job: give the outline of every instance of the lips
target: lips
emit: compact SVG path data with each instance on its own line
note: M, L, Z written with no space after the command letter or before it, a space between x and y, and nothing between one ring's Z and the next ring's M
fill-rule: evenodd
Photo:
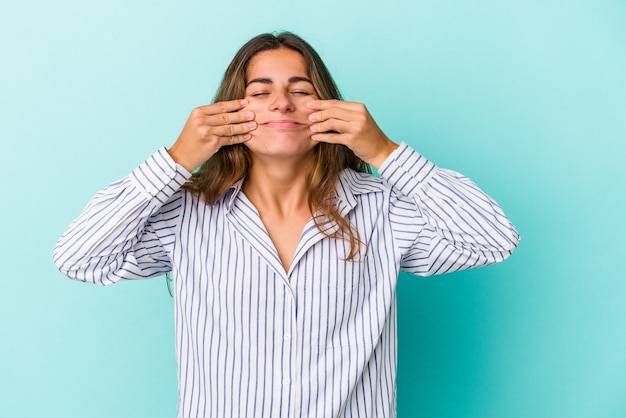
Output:
M282 119L278 120L272 120L259 124L262 126L279 129L289 129L296 128L304 126L304 124L294 120Z

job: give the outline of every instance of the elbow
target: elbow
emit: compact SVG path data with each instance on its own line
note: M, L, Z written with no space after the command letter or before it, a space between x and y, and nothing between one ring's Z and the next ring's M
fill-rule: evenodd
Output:
M508 233L508 239L504 249L503 248L503 253L506 253L505 259L509 257L518 247L521 240L521 237L513 225L511 223Z
M53 262L56 268L65 276L73 280L81 282L90 283L102 286L106 286L115 282L107 279L106 275L84 260L74 257L67 257L60 249L58 244L53 251Z
M518 247L521 240L520 236L512 226L508 233L502 243L496 248L492 248L490 252L492 255L493 263L496 263L504 261L510 257L515 251Z
M516 249L517 245L504 249L500 249L502 250L493 253L493 257L494 263L497 263L502 262L508 259L513 253Z

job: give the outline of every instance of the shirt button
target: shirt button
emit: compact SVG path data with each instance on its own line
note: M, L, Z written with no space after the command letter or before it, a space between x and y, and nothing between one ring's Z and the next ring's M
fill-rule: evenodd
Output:
M283 385L287 386L290 385L291 381L289 378L287 378L283 380Z
M290 341L291 339L291 334L287 333L283 336L284 341Z
M146 192L151 195L153 195L155 190L154 189L154 188L150 186L146 188Z
M171 169L167 169L165 172L166 175L170 177L173 177L174 175L174 173Z
M112 218L111 220L110 218L109 224L112 226L116 226L118 222L117 218Z

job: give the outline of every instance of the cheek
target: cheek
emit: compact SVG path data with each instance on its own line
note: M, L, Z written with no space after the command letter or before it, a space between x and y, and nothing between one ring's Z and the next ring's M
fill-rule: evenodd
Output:
M308 120L308 116L317 111L314 109L309 108L306 104L307 103L312 99L310 99L306 101L301 105L302 112L307 118Z
M295 108L296 108L296 112L300 115L299 119L305 119L308 123L308 117L313 113L317 112L317 110L309 108L306 104L312 100L317 100L312 97L307 97L300 98L294 102Z
M263 110L267 107L267 105L263 105L263 103L257 100L251 99L248 98L249 103L246 107L241 110L246 111L251 111L255 113L255 115L259 112Z

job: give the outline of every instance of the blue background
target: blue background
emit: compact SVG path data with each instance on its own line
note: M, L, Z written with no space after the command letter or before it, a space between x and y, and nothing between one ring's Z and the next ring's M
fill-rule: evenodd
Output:
M0 231L1 282L0 295L0 417L174 417L176 405L176 373L174 351L172 302L162 278L101 288L64 279L52 265L52 249L58 237L97 190L129 172L161 145L172 145L192 108L209 102L228 62L244 41L261 32L285 29L301 34L321 53L347 100L365 102L383 130L396 141L406 141L437 164L466 174L497 199L523 236L522 245L509 261L492 267L428 279L402 276L398 288L400 338L398 388L399 417L569 417L626 417L626 283L624 279L626 116L626 2L617 0L573 1L327 1L303 2L242 0L237 2L116 0L2 1L0 5L0 173L3 177Z

